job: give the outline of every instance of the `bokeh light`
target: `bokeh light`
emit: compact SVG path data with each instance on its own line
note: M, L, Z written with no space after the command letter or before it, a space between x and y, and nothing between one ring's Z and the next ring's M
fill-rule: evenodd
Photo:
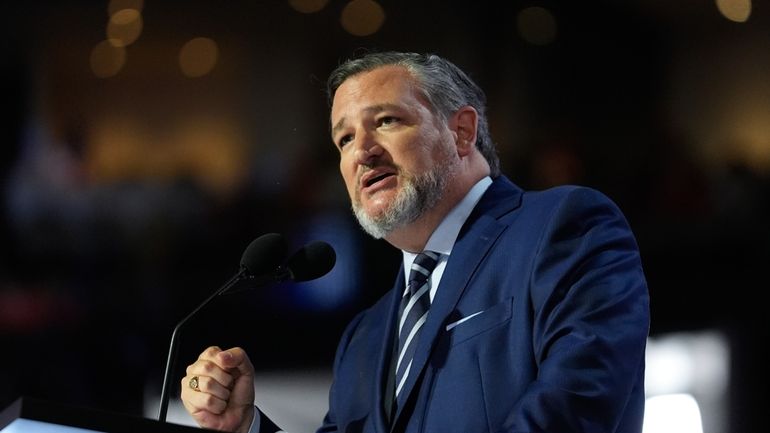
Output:
M686 394L672 394L652 397L647 400L644 420L643 433L703 433L703 427L701 417L701 412L698 403L692 395Z
M186 76L191 77L200 77L210 73L217 63L219 50L216 42L209 38L203 37L197 37L187 42L182 48L179 55L179 62L182 73Z
M340 21L343 28L349 33L356 36L367 36L376 33L384 23L385 15L384 9L376 2L372 0L351 0L344 8L342 12Z
M540 46L549 44L556 39L557 31L557 24L555 19L551 12L542 7L533 6L521 10L517 16L517 28L520 36L526 41L531 44Z
M126 53L124 48L120 46L116 46L105 40L96 45L91 51L90 60L90 64L92 71L97 77L104 78L116 75L123 67L126 61Z
M716 4L718 9L723 16L729 20L736 22L745 22L750 18L752 6L751 4L751 0L716 0Z
M122 9L111 16L108 23L107 30L107 37L109 42L116 47L125 47L136 41L142 31L143 23L141 14L135 9Z

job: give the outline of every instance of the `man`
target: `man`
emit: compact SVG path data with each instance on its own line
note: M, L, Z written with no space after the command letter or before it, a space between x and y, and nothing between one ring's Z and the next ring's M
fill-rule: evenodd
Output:
M649 326L648 294L636 242L620 210L602 194L587 188L566 186L540 192L524 192L502 175L487 125L484 93L457 67L438 56L407 53L375 53L341 64L328 79L332 138L340 153L340 169L361 227L374 237L382 238L403 251L404 264L392 291L354 319L343 334L337 352L327 414L319 432L343 432L641 432L644 403L644 355ZM187 410L204 427L241 432L274 431L278 428L254 407L253 368L243 349L208 348L188 369L182 381L182 399ZM406 282L422 272L424 278L409 287Z

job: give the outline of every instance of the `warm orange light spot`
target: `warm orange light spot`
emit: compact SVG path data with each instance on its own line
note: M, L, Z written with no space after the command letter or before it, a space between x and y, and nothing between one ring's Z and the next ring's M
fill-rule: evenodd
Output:
M176 179L189 179L208 191L220 195L226 195L236 190L238 186L248 175L248 149L236 123L231 118L206 115L196 115L170 121L161 134L149 127L140 118L106 114L94 120L87 138L86 166L91 180L96 183L107 183L131 181L164 181Z
M745 22L748 20L751 13L751 0L716 0L716 4L718 9L723 16L729 20L736 22Z
M126 61L126 54L124 48L115 46L105 40L96 45L91 51L90 60L90 65L93 72L97 77L104 78L116 75L123 67Z
M129 45L135 41L141 34L143 23L141 15L136 9L124 9L117 12L110 17L107 28L107 33L108 41L113 45L117 47L124 47Z
M191 77L201 77L211 72L217 63L219 50L216 42L209 38L200 37L189 40L180 51L179 62L182 73L186 76Z
M383 9L375 0L351 0L344 8L341 15L341 24L344 29L351 34L357 36L368 36L378 31L384 22L385 18L385 14Z

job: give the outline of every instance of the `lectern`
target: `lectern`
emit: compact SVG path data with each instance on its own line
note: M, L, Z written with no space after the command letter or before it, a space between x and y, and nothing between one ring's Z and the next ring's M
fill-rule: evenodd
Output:
M213 430L203 429L171 423L166 423L146 418L61 404L25 397L21 397L0 412L0 433L152 433L196 433L213 432Z

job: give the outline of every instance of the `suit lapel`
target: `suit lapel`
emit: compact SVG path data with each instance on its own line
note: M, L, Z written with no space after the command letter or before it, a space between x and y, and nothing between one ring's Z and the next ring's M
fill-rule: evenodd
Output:
M395 374L392 369L392 359L395 342L395 333L398 307L405 282L403 266L399 270L393 290L389 291L388 313L384 321L381 340L383 343L377 356L378 363L376 373L378 379L374 392L373 400L376 404L375 424L378 432L383 433L388 432L390 423L394 390L393 383Z
M454 309L475 271L499 236L507 225L499 222L500 217L518 207L521 200L521 190L502 176L494 181L472 212L458 236L430 309L427 320L422 329L410 373L402 391L409 398L428 360L437 338L441 335L447 318ZM398 407L395 419L401 415L402 408Z

